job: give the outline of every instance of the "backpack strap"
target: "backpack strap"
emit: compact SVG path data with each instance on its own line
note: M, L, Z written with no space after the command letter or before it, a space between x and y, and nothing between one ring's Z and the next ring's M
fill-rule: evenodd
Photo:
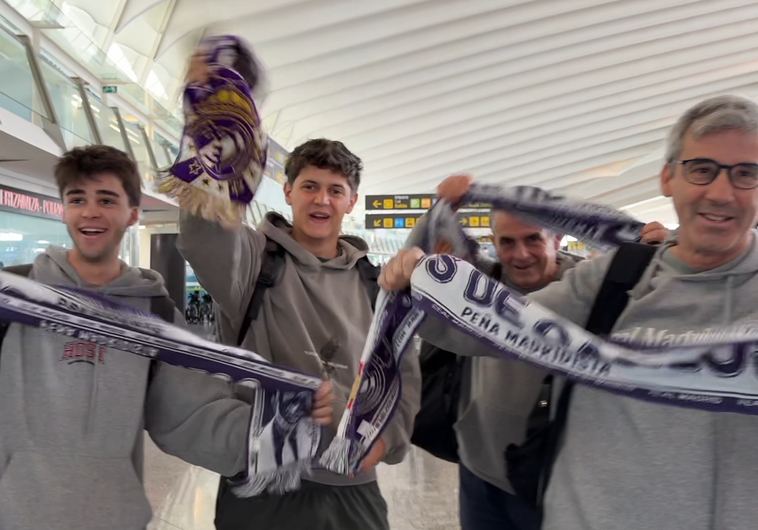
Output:
M168 323L174 323L175 317L176 305L172 299L167 295L163 295L150 298L150 312ZM154 271L140 268L140 273L143 279L151 280L155 279L153 275Z
M375 310L376 302L380 289L377 283L381 272L381 268L373 265L365 255L357 261L356 264L360 278L370 298L372 311Z
M4 273L5 272L28 278L33 268L33 264L24 264L18 265L5 267L1 269Z
M598 336L606 336L610 334L616 322L628 304L629 297L628 293L638 284L654 255L658 247L636 243L625 243L619 247L612 261L594 301L585 329ZM566 380L559 397L555 416L548 436L546 465L540 481L538 503L541 508L546 489L557 454L558 446L565 428L574 382Z
M249 303L244 316L243 321L238 334L237 345L241 346L252 323L257 319L263 303L265 291L270 287L274 286L280 270L284 268L285 262L285 251L283 247L270 238L266 237L265 249L262 258L261 268Z

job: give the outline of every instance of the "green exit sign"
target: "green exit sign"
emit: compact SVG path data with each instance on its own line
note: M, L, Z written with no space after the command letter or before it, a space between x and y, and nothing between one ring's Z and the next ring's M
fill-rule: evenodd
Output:
M110 86L103 86L103 93L107 94L110 93L114 94L117 93L117 86L112 85Z

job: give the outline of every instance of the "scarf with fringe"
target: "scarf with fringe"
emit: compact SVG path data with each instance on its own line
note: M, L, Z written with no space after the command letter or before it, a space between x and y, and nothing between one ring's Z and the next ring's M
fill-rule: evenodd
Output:
M255 59L238 37L226 36L205 39L199 48L204 51L208 75L205 81L188 83L184 92L185 123L178 159L162 178L158 190L176 200L182 209L204 218L229 226L236 225L253 198L266 166L267 141L253 97L253 88L242 73L256 69L249 63Z

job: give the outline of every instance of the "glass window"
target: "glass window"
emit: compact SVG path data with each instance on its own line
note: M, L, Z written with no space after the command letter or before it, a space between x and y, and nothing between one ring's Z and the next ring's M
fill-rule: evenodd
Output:
M6 266L30 263L51 244L71 248L71 241L65 226L62 222L5 212L0 212L0 266Z
M93 140L78 87L74 82L43 59L38 61L44 79L66 143L68 148L80 147L92 144Z
M103 105L99 98L88 90L88 97L93 114L101 136L103 143L124 151L126 150L117 119L112 109Z
M27 56L26 47L14 37L0 29L0 105L11 112L31 122L35 114L45 118L49 118L45 110L37 88L34 82Z
M154 133L155 138L152 145L158 166L161 168L172 166L178 155L178 147L158 133Z
M128 140L130 144L141 175L146 185L150 187L154 187L156 174L155 170L152 166L145 143L145 136L142 132L139 121L132 115L122 113L122 118Z

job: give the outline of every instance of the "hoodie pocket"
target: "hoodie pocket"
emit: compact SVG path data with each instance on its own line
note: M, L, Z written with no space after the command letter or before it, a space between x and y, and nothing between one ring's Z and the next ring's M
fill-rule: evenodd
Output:
M13 454L0 479L0 527L4 530L40 529L53 530L98 530L112 529L117 521L119 528L126 530L140 530L146 527L151 517L151 510L130 458L91 458L68 455L53 455L28 452L18 452Z

